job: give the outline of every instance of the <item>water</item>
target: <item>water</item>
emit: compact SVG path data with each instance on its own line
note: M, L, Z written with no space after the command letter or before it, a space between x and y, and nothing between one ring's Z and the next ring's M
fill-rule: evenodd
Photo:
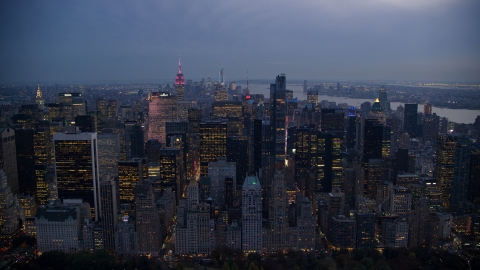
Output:
M475 122L476 117L480 115L480 110L455 109L441 108L437 108L433 105L433 113L435 113L441 117L447 117L451 121L457 123L461 123L470 124ZM373 105L374 99L365 99L329 96L323 95L319 95L319 101L326 100L332 102L336 102L336 104L345 103L351 106L355 106L359 107L363 102L371 102ZM270 94L269 89L270 89L268 84L250 84L249 86L251 94L262 94L268 99ZM293 93L294 98L301 100L306 100L306 95L303 91L303 85L287 85L287 89L295 91ZM404 106L404 103L396 102L391 102L391 107L394 111L400 105ZM418 105L420 112L423 112L423 103ZM242 87L246 87L246 85L241 85Z

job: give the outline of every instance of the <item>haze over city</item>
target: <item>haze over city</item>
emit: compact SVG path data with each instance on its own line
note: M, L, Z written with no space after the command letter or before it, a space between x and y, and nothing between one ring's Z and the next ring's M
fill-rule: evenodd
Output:
M187 1L176 2L164 1L144 1L140 3L128 1L2 1L0 5L0 62L0 83L67 82L169 82L179 54L182 58L184 76L194 80L218 75L218 65L223 65L227 80L245 79L247 70L251 79L267 79L280 73L286 73L290 79L377 80L406 80L478 82L480 71L480 34L479 2L471 0L461 1L368 0L358 1L345 0L341 1Z

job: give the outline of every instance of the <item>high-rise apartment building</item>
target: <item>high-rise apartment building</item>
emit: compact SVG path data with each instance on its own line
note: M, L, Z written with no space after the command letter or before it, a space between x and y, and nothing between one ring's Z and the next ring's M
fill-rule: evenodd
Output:
M58 195L60 199L80 198L89 203L94 217L96 221L101 217L101 213L99 197L99 171L98 160L97 137L97 133L81 133L76 131L74 132L58 133L53 136L54 141L55 159L55 168L57 180Z
M270 84L270 123L272 148L271 153L275 158L275 163L283 164L285 160L285 151L286 129L286 78L285 74L281 74L277 76L274 84Z

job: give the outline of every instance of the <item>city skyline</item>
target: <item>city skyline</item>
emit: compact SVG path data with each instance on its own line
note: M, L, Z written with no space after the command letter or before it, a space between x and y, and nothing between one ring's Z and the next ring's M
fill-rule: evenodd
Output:
M478 81L480 53L480 38L475 34L480 25L480 20L474 13L480 6L476 1L418 1L371 0L358 2L347 0L340 3L325 1L308 1L293 4L289 1L225 3L187 1L181 4L147 1L142 4L122 2L102 2L56 3L48 1L27 4L2 2L0 10L0 34L4 37L0 47L0 83L22 83L39 81L52 82L133 81L172 80L178 56L182 58L182 70L187 79L216 78L220 66L224 68L226 81L244 79L248 76L252 79L267 79L274 74L287 73L291 80L348 80L421 80L471 82Z

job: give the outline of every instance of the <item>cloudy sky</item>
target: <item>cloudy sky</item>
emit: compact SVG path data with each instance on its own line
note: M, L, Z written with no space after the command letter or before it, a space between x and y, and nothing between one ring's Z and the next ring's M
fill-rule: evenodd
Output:
M480 81L480 0L278 0L274 1L260 0L224 1L194 0L189 1L145 0L59 1L44 0L28 1L2 0L0 4L0 83L63 82L124 82L133 81L156 82L173 81L177 70L177 57L181 55L183 72L187 79L216 78L219 65L223 64L227 80L245 79L248 68L249 78L272 79L279 73L286 73L288 79L320 80L324 79L345 80L351 79L380 80Z

